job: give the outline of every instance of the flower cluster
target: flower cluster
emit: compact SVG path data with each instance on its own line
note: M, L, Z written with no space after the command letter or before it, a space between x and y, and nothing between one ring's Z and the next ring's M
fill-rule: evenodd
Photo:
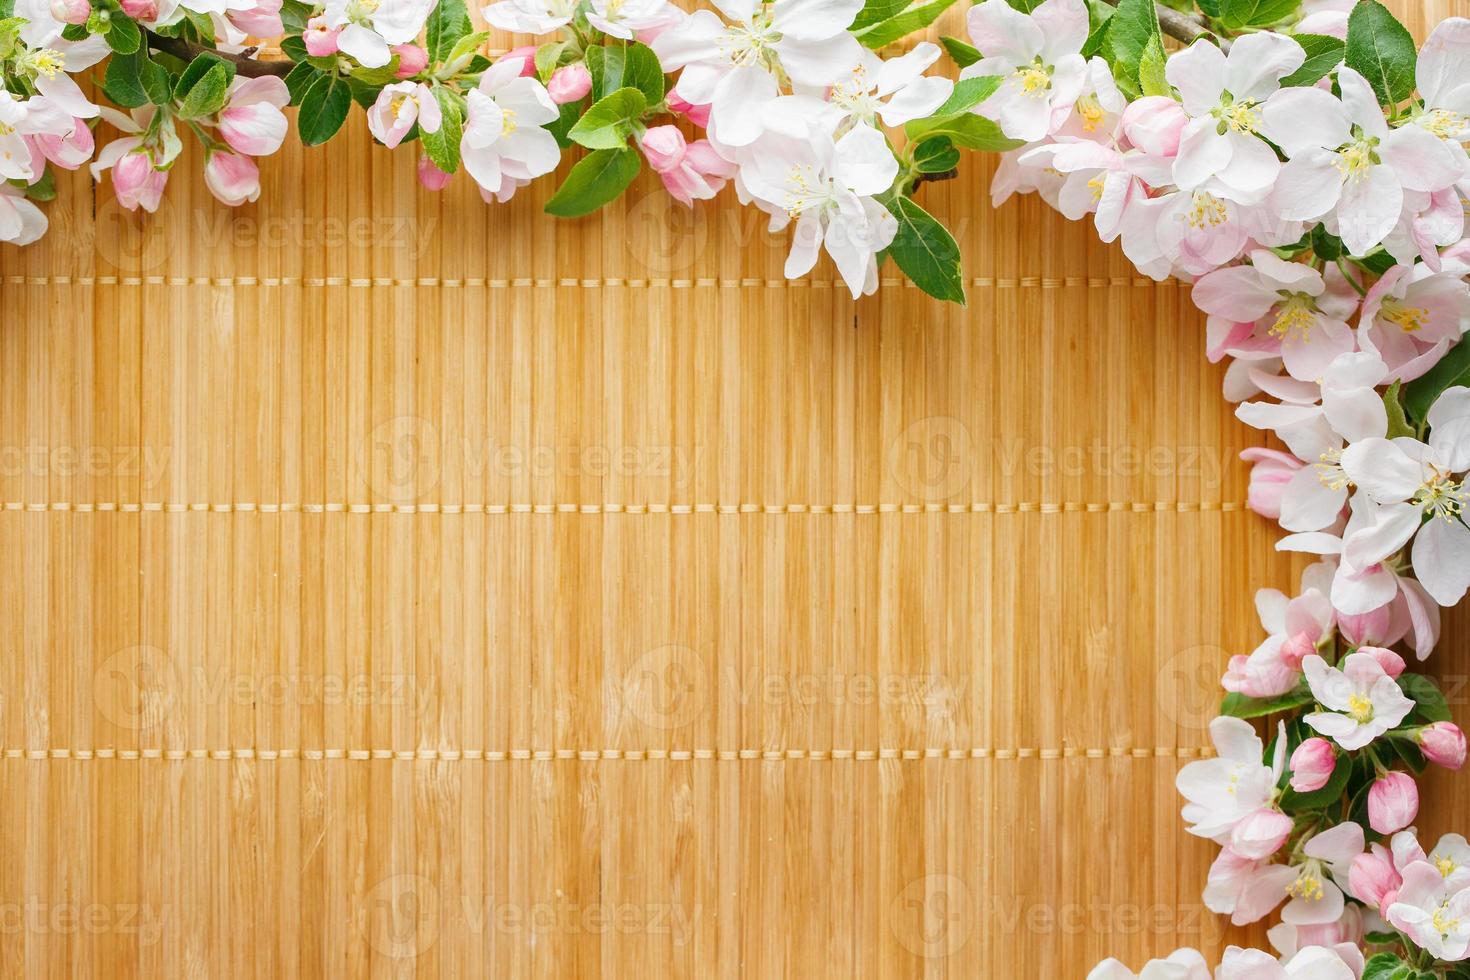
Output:
M331 139L358 105L378 143L415 149L423 187L439 191L463 171L492 203L545 176L559 181L544 210L563 219L588 215L622 195L646 165L684 206L731 190L792 238L785 274L802 277L826 254L854 297L875 291L887 261L934 298L964 303L959 245L916 200L925 184L954 177L963 149L1001 153L992 199L1034 192L1071 219L1088 219L1147 276L1188 281L1239 417L1284 447L1251 449L1250 506L1286 530L1280 549L1315 556L1294 596L1264 589L1256 601L1266 640L1224 666L1222 715L1211 727L1217 754L1179 773L1189 831L1221 845L1204 894L1208 906L1242 924L1279 912L1275 952L1230 949L1214 979L1469 976L1470 920L1470 847L1450 836L1425 853L1412 830L1424 766L1462 767L1467 743L1432 680L1407 668L1437 646L1441 612L1470 590L1470 344L1470 245L1465 220L1470 181L1470 19L1448 19L1420 47L1378 0L983 0L967 12L968 38L888 46L929 26L954 0L721 0L691 12L664 0L494 0L479 13L490 26L537 39L492 61L465 0L16 0L0 31L0 241L28 244L44 232L55 167L109 174L118 203L154 211L188 138L198 142L209 189L232 207L259 197L259 158L277 151L291 127L307 147ZM1199 953L1184 950L1144 967L1141 977L1210 977ZM110 106L93 105L71 76L94 68ZM1093 978L1134 977L1120 962L1105 961ZM261 60L262 41L284 56Z

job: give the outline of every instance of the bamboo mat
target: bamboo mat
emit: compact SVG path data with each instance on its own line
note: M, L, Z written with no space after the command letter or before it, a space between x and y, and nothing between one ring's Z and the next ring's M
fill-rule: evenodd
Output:
M1136 961L1186 943L1214 951L1237 940L1197 899L1213 848L1183 834L1172 778L1204 745L1224 659L1256 644L1252 590L1294 584L1270 525L1243 509L1247 473L1235 455L1260 437L1232 419L1185 288L1138 279L1120 253L1029 199L989 208L989 160L923 195L964 244L970 307L943 307L897 282L854 304L827 263L796 284L780 278L785 243L730 199L687 213L645 177L605 213L574 224L543 217L544 187L487 208L463 179L439 196L417 188L413 153L371 148L359 113L346 140L266 161L261 202L233 211L213 203L186 158L156 217L130 215L74 174L51 209L52 232L40 245L0 257L0 976L1077 977L1108 952ZM1443 778L1426 791L1434 830L1466 811L1466 790ZM1440 675L1464 670L1465 617L1450 617ZM1470 10L1459 1L1427 4L1412 27Z

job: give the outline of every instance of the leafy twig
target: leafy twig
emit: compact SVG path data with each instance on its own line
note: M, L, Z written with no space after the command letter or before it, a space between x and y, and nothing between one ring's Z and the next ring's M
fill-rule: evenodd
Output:
M147 36L149 46L174 56L186 62L191 62L200 54L208 53L234 64L237 74L246 77L278 76L285 77L294 66L291 61L262 61L248 56L255 49L247 49L245 53L235 54L217 50L180 38L166 37L149 30Z

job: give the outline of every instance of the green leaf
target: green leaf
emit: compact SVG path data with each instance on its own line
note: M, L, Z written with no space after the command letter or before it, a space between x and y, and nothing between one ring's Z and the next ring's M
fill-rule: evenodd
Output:
M139 76L141 56L135 55L115 55L108 60L103 83L103 91L113 103L124 108L136 108L146 104L150 101Z
M613 92L594 103L568 133L572 140L591 149L613 149L623 147L647 108L647 103L644 94L638 88L626 87Z
M1382 397L1387 416L1388 424L1386 437L1390 439L1402 437L1412 437L1416 434L1413 427L1408 421L1400 397L1402 382L1396 380L1384 393Z
M579 217L598 209L621 194L642 169L638 152L623 145L617 148L599 149L589 154L573 166L566 179L545 206L545 212L560 217Z
M1396 680L1403 693L1416 703L1415 713L1427 722L1450 721L1452 716L1444 697L1433 680L1423 674L1404 673Z
M1115 8L1104 0L1088 0L1087 4L1089 15L1089 33L1081 52L1084 57L1089 58L1100 53L1104 46Z
M304 30L312 14L313 8L311 4L305 3L300 0L283 0L280 13L284 30L289 34L299 34Z
M1360 980L1412 980L1416 971L1401 960L1397 955L1390 953L1379 953L1368 959Z
M1457 386L1470 387L1470 344L1462 341L1446 353L1444 357L1422 376L1406 385L1404 391L1404 403L1410 417L1421 423L1426 421L1430 409L1446 389Z
M619 44L588 47L585 53L585 60L593 81L594 111L597 102L623 88L634 88L643 94L647 105L655 105L664 98L666 84L661 64L650 48L639 43Z
M1160 38L1162 34L1153 0L1120 0L1110 21L1104 46L1107 59L1113 66L1115 76L1126 90L1130 89L1135 93L1142 91L1138 82L1139 64L1152 39Z
M462 135L463 112L459 99L447 89L436 85L433 91L441 112L441 125L436 133L420 130L420 137L426 153L434 164L445 173L455 173L460 164L460 143Z
M472 23L464 0L440 0L427 19L427 49L431 63L447 63L457 42L472 31Z
M478 31L473 33L468 33L459 38L444 63L456 66L459 71L481 72L491 63L476 52L490 37L490 31ZM485 61L483 65L478 65L481 60Z
M1172 96L1173 88L1166 79L1165 70L1167 56L1160 36L1155 36L1149 40L1140 58L1138 73L1141 93L1146 96Z
M1221 0L1196 0L1196 5L1202 13L1211 18L1219 18L1221 15Z
M49 166L44 169L41 177L33 183L26 185L24 189L25 196L31 200L41 202L52 201L57 195L54 174L54 170Z
M1354 7L1350 16L1345 55L1346 63L1365 77L1385 106L1396 106L1410 95L1414 89L1417 58L1414 40L1406 28L1377 0L1366 0Z
M1307 58L1299 69L1282 79L1281 87L1295 87L1313 85L1332 71L1344 60L1345 44L1342 40L1331 36L1308 34L1299 34L1292 37L1303 47Z
M1008 0L1009 4L1014 8L1024 13L1031 13L1043 0Z
M985 75L959 80L955 85L949 98L932 113L930 118L948 116L969 110L991 96L998 88L1003 79L997 75Z
M1289 710L1313 703L1314 699L1307 684L1303 683L1291 691L1273 698L1251 698L1235 692L1230 693L1222 700L1220 714L1245 719L1249 719Z
M906 131L911 139L922 139L933 136L948 136L956 146L988 152L1003 152L1024 145L1023 141L1006 138L997 123L967 111L943 116L936 116L913 121L907 124Z
M942 35L940 39L942 45L953 61L961 68L966 67L980 60L982 56L978 49L954 37L947 35Z
M173 88L174 99L184 99L208 72L215 67L222 67L232 80L235 72L234 65L212 53L202 53L191 61L175 82Z
M112 11L106 38L109 47L117 54L132 54L139 50L142 38L141 31L136 22L124 15L119 10Z
M865 47L876 49L896 41L910 34L929 27L955 0L928 0L908 7L899 13L874 25L852 32Z
M1219 17L1224 26L1231 30L1237 30L1243 27L1254 26L1259 27L1274 24L1292 15L1300 8L1302 0L1220 0L1219 9Z
M903 196L893 196L883 203L898 221L897 232L887 251L901 270L923 291L937 299L965 305L959 246L946 228L911 199Z
M353 101L350 87L347 82L330 75L323 74L312 84L303 97L297 120L298 132L303 144L307 146L319 145L334 136L345 121Z
M959 164L960 154L948 136L934 136L923 140L914 146L912 156L914 169L921 173L942 173L953 169Z
M569 41L548 42L537 47L534 57L534 63L538 79L544 84L549 81L550 77L556 69L562 65L564 57L576 54Z
M1345 249L1340 238L1327 232L1325 225L1317 224L1308 236L1309 246L1318 257L1330 262L1334 261L1345 255Z
M212 116L224 106L228 97L228 88L233 75L233 68L221 62L206 68L202 75L190 86L179 111L181 117L187 119L200 119Z
M338 60L337 56L325 56L319 57L310 55L307 50L303 39L299 35L283 38L280 46L283 52L293 61L299 64L308 63L320 71L335 72Z
M572 141L568 134L571 128L578 120L587 104L587 99L578 102L564 104L559 107L560 113L558 119L546 125L546 130L556 139L558 146L564 149L572 145Z
M899 14L909 5L910 0L868 0L847 29L853 33L870 28Z
M322 74L310 64L303 62L295 65L284 79L290 98L290 105L299 105L306 92L310 87Z
M1332 773L1329 777L1327 783L1317 790L1305 793L1299 793L1289 788L1282 795L1282 807L1284 811L1294 814L1322 808L1341 799L1351 777L1353 768L1352 759L1339 755Z

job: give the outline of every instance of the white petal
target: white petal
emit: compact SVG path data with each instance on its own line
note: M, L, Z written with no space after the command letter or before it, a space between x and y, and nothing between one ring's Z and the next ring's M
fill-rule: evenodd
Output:
M1226 85L1227 58L1213 42L1200 40L1169 57L1165 70L1166 80L1179 91L1186 111L1193 116L1201 115L1218 105Z
M841 184L859 196L871 196L889 190L898 172L898 164L881 132L863 125L854 129L837 141L833 162L833 176Z
M1342 191L1342 178L1335 165L1335 154L1323 149L1307 149L1287 162L1282 168L1270 198L1271 207L1288 220L1308 221L1317 219L1331 211L1339 202Z
M1415 573L1423 587L1440 606L1449 607L1457 605L1470 587L1470 530L1460 523L1442 518L1433 518L1418 532L1412 551L1412 560Z
M1225 87L1237 101L1249 100L1259 102L1264 100L1278 89L1280 79L1296 71L1304 63L1306 54L1300 44L1287 35L1264 32L1244 35L1236 40L1228 57L1225 75Z
M773 10L773 27L787 37L808 41L821 41L842 33L852 22L864 4L864 0L776 0Z
M1342 467L1352 481L1379 502L1394 502L1407 500L1415 495L1424 479L1422 462L1408 454L1399 444L1383 438L1366 438L1351 445L1342 454Z
M1312 87L1293 87L1273 95L1262 108L1262 134L1281 147L1290 159L1311 148L1337 149L1349 140L1351 127L1345 107L1328 92Z
M1393 168L1386 166L1371 166L1365 174L1357 179L1345 181L1342 186L1342 195L1337 207L1339 236L1352 255L1365 256L1379 245L1394 229L1402 212L1403 198L1402 186Z

